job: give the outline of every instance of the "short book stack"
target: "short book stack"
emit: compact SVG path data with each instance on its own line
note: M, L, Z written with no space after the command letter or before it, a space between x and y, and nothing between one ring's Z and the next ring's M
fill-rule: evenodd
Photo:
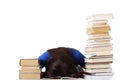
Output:
M83 78L79 78L65 77L59 77L55 79L49 78L41 78L40 74L41 72L40 65L38 63L38 59L37 58L35 59L20 59L20 63L19 61L21 68L19 71L19 80L84 80Z
M38 59L20 59L20 63L21 69L19 71L19 79L22 80L31 80L32 78L32 80L36 79L40 79L40 74L41 72L40 67L38 63Z
M110 32L111 28L108 22L108 20L113 19L113 15L111 14L97 14L87 17L88 24L86 30L87 36L88 34L88 38L87 42L88 42L85 48L85 55L88 57L85 59L86 67L86 71L92 73L94 73L95 76L112 76L113 74L111 66L112 61L113 63L112 45L111 41L112 39L110 35Z

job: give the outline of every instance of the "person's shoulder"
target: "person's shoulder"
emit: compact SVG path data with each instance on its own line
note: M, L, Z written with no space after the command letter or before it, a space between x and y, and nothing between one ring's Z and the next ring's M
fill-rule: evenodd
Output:
M67 48L73 51L80 51L74 48Z
M39 59L45 59L50 57L50 53L47 51L45 52L41 55L40 54Z

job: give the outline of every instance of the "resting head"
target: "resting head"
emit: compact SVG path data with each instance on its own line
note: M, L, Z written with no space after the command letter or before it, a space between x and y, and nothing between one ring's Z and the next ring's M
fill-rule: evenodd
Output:
M49 63L45 66L46 68L46 72L43 72L41 76L43 78L50 78L65 77L71 77L80 78L78 77L83 78L84 76L84 74L86 74L81 67L78 71L76 64L75 66L74 64L71 60L67 61L69 59L65 60L64 58L64 61L60 59L51 58L48 62Z

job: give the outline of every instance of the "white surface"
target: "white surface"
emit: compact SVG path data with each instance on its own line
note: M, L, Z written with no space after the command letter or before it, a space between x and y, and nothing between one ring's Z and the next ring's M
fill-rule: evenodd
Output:
M67 0L0 0L0 55L1 53L0 60L0 75L1 80L18 80L20 66L19 65L19 59L22 58L32 58L37 57L43 53L45 51L50 48L62 46L71 47L73 47L83 52L86 42L87 37L85 31L86 24L86 20L85 20L87 16L98 13L113 13L114 15L114 20L111 20L111 25L112 30L111 31L111 35L113 38L114 49L113 53L115 59L114 60L113 69L115 73L113 80L120 80L119 78L120 70L120 55L119 51L120 47L120 28L119 30L120 24L120 9L119 0Z

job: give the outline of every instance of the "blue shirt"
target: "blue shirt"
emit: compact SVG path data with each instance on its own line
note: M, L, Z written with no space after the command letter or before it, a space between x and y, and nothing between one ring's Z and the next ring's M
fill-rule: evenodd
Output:
M71 55L74 60L76 65L80 65L82 67L86 66L85 65L85 59L84 61L85 56L79 51L73 48L69 48L69 50L70 50L72 54ZM38 59L40 63L41 67L44 67L50 58L51 56L49 52L48 51L44 52L41 56L40 55Z

